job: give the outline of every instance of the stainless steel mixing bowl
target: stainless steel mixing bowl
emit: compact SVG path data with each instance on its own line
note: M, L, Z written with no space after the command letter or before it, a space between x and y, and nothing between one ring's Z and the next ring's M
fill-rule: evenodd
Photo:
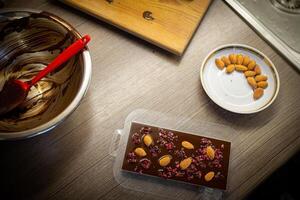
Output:
M22 10L0 10L0 91L5 82L11 78L20 79L24 81L29 80L55 58L62 50L82 36L67 22L56 16L47 12L21 9ZM0 140L17 139L27 138L44 133L52 129L56 126L75 110L84 96L89 84L91 76L91 59L88 49L86 49L71 59L60 68L43 79L32 87L25 101L14 111L4 116L0 116Z

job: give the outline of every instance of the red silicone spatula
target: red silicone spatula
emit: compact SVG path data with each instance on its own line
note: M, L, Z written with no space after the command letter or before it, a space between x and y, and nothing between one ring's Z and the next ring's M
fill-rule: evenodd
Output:
M24 101L31 87L48 74L58 68L62 64L78 53L79 51L83 49L90 40L90 35L85 35L85 36L73 43L60 54L45 68L36 75L31 81L25 82L18 80L14 80L12 79L6 82L0 94L0 116L5 114L11 111L19 105Z

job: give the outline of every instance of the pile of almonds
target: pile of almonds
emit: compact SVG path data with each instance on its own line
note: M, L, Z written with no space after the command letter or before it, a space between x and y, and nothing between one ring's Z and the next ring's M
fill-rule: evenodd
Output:
M232 73L234 70L239 72L243 72L248 82L248 83L252 88L254 92L252 97L256 100L263 96L264 92L264 89L267 88L268 84L267 79L268 79L266 75L262 75L261 68L257 65L255 61L250 59L250 57L246 55L236 54L231 54L227 57L228 56L222 56L219 60L218 57L215 61L217 67L221 70L223 70L226 66L226 73Z

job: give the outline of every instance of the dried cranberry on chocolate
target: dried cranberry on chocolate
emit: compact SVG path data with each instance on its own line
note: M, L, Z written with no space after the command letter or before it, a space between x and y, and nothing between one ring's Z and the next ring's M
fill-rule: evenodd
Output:
M159 176L167 179L170 178L174 177L178 172L178 169L174 168L173 168L169 166L170 167L166 167L162 169L160 169L158 170L158 174Z
M167 142L167 141L160 137L156 142L159 144L161 145L159 146L164 146Z
M201 171L198 171L193 174L198 178L201 179L202 175Z
M199 165L199 167L203 169L207 168L207 166L204 162L200 162Z
M179 161L175 161L175 167L178 169L180 169L180 162Z
M164 139L165 139L170 142L173 141L177 140L178 138L178 136L173 133L174 132L163 130L165 129L159 129L159 137L160 137Z
M168 166L167 168L166 166L166 170L170 172L174 171L173 170L172 167Z
M212 144L211 140L210 140L206 138L202 138L201 141L201 146L207 146Z
M159 133L158 134L160 138L165 138L166 140L167 136L166 131L163 129L159 129Z
M142 127L140 130L140 132L142 135L145 134L150 134L152 132L150 127Z
M194 159L198 162L207 161L205 160L210 160L207 155L198 155L200 156L196 156Z
M175 174L176 177L183 177L185 175L185 171L177 171Z
M137 161L137 157L134 152L129 152L127 156L127 162L130 163L136 163Z
M151 161L149 159L145 158L143 159L142 159L139 161L141 166L145 169L149 169L151 165Z
M139 134L138 133L134 133L132 136L132 142L136 145L140 144L141 143L141 139Z
M176 147L173 142L168 142L170 143L167 143L164 145L167 150L170 151L174 150L175 146Z
M160 154L161 152L160 148L156 145L154 146L150 146L149 149L150 152L153 157L154 157L158 156L159 152Z
M194 171L192 170L186 170L186 175L188 180L192 180L194 177Z
M180 149L182 150L175 150L174 153L176 156L182 160L187 157L185 152L183 148Z
M212 161L212 163L213 167L218 168L222 168L222 166L219 160L216 160Z
M219 160L223 159L223 154L221 150L220 149L216 149L215 152L215 159Z
M174 132L163 130L165 129L159 129L159 137L157 141L157 142L160 146L164 146L169 152L172 152L176 147L174 143L174 141L178 140L178 136L173 133Z
M196 151L197 154L200 155L205 155L206 153L206 147L200 147L202 148L198 148Z
M158 175L163 178L167 179L168 177L167 173L164 171L159 171Z
M178 139L178 136L173 133L174 132L168 131L167 133L167 137L169 141L174 141Z
M195 165L203 169L204 169L208 166L205 164L206 160L207 160L205 155L202 155L194 157L193 162Z
M159 129L159 137L166 138L167 138L167 132L163 129Z
M189 168L189 169L193 171L197 171L197 169L195 165L196 164L191 164Z
M167 178L172 178L173 176L172 172L167 172Z

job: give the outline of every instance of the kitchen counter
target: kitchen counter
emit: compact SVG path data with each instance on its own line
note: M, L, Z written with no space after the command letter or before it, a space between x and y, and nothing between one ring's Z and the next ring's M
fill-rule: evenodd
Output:
M91 35L92 41L89 45L92 57L93 73L91 84L88 93L76 111L66 120L51 132L28 140L12 142L0 142L1 196L7 195L8 199L89 199L160 199L148 194L138 193L122 188L114 179L112 169L113 161L108 152L112 134L115 129L122 128L126 116L135 109L142 108L161 112L176 116L185 117L228 125L235 129L237 133L236 139L240 142L232 150L233 157L227 191L224 196L228 199L241 199L245 196L300 149L300 79L299 72L280 56L222 1L215 0L212 4L194 36L183 57L179 58L171 54L120 30L55 1L35 0L31 2L12 0L6 2L6 7L27 7L49 11L63 18L72 24L83 34L87 33ZM279 95L271 107L259 113L250 115L240 115L231 113L222 109L213 103L206 95L200 83L199 76L199 68L206 55L213 49L220 45L228 43L243 43L254 47L265 53L274 63L280 75L281 85Z

